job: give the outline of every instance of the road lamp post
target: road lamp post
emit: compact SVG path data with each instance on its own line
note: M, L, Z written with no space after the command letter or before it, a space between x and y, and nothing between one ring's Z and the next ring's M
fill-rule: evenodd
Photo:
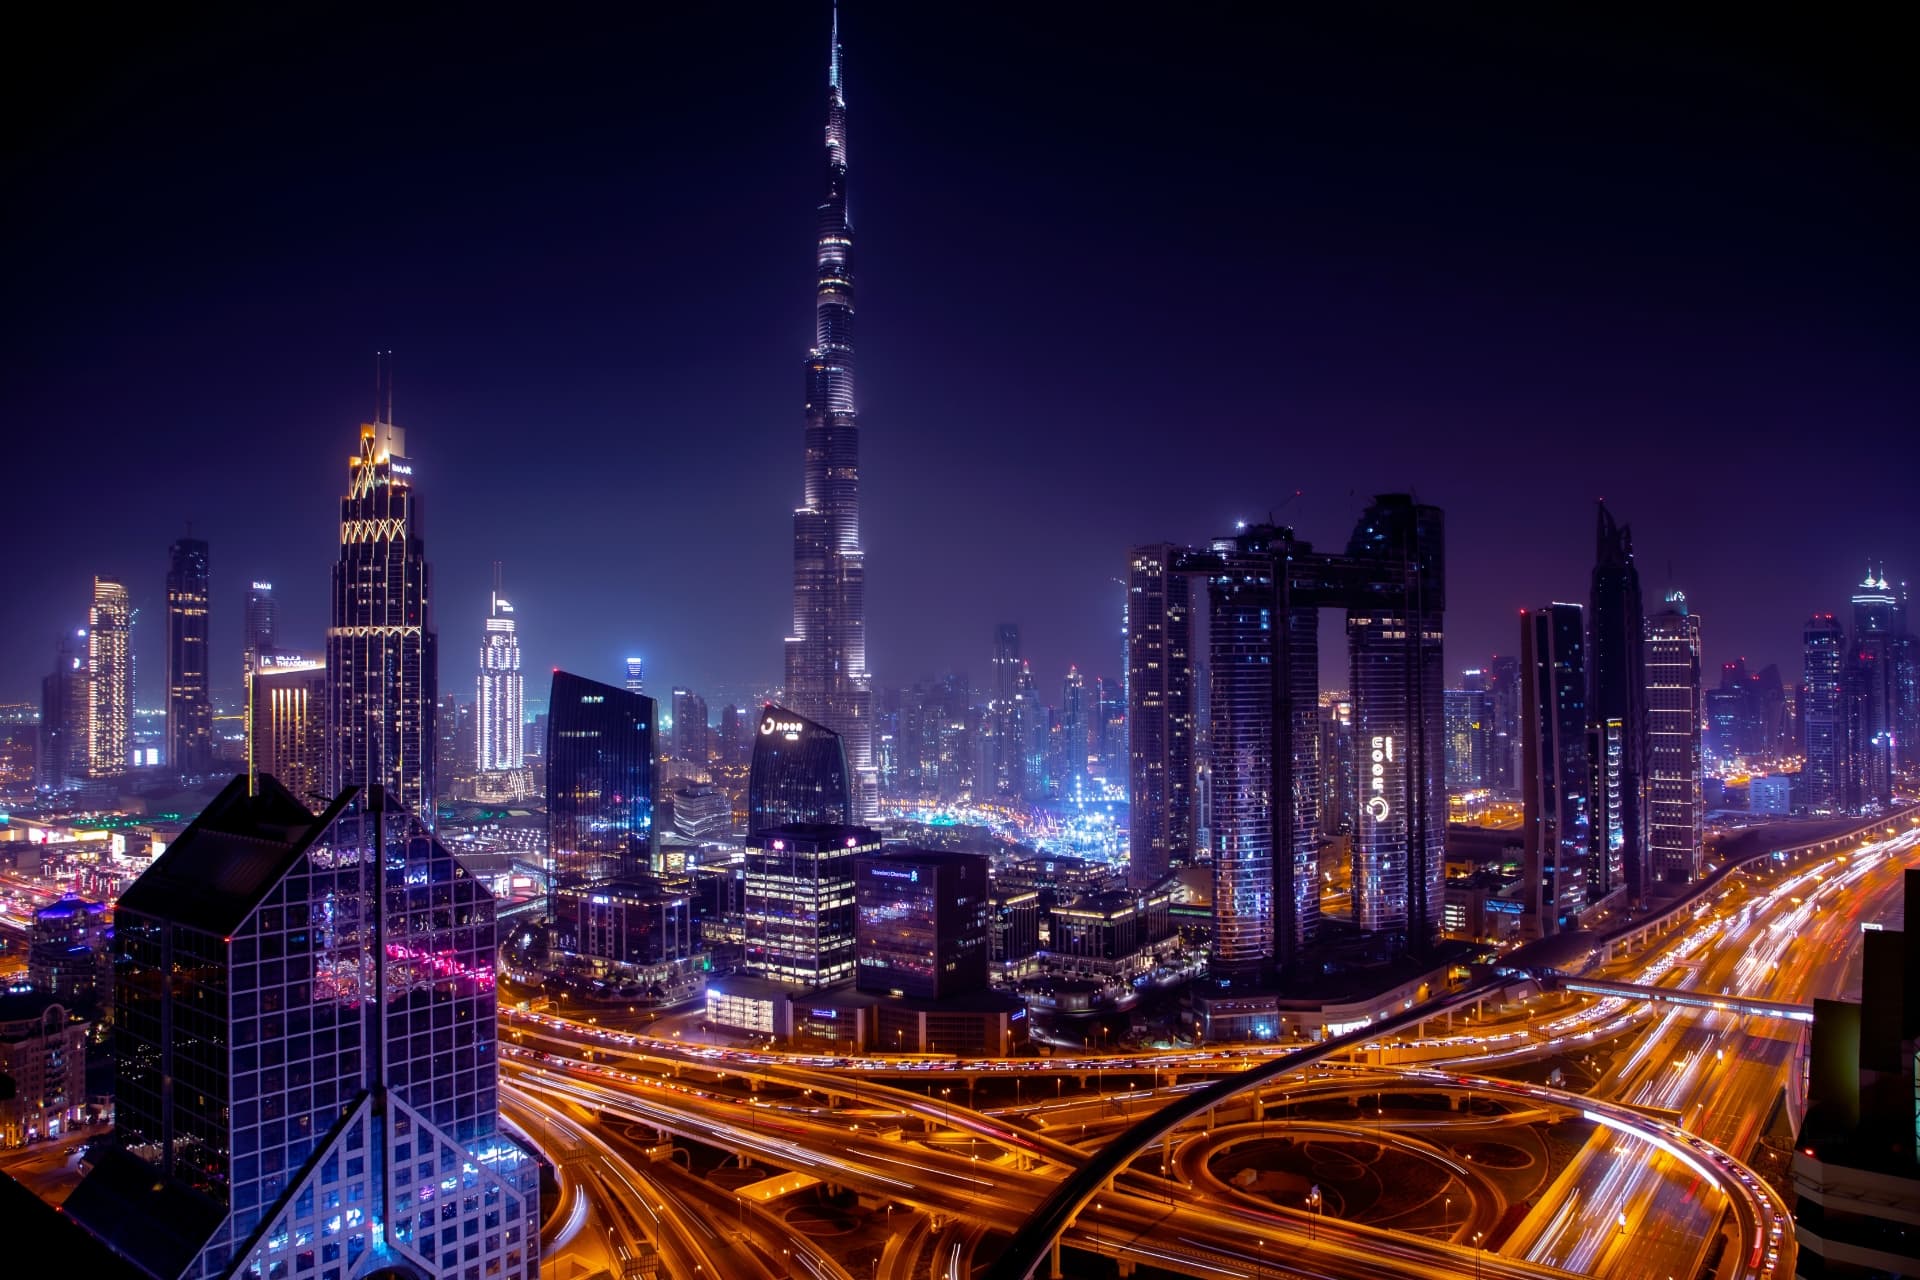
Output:
M1313 1240L1315 1233L1316 1219L1321 1215L1323 1200L1321 1188L1315 1183L1311 1188L1306 1200L1310 1211L1309 1222L1309 1241Z

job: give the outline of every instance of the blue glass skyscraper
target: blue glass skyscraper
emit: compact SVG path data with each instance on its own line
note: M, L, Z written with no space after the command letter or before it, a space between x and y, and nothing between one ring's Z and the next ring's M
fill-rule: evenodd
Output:
M550 906L559 919L558 900L565 891L616 877L629 878L653 871L656 728L656 707L653 698L563 671L553 672L547 722L546 758L550 856L553 860Z

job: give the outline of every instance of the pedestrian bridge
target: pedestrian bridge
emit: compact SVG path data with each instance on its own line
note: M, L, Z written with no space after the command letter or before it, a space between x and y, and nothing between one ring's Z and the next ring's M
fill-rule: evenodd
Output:
M1598 996L1650 1001L1706 1010L1731 1012L1751 1016L1770 1017L1805 1023L1813 1022L1813 1008L1808 1005L1734 995L1717 995L1706 992L1670 987L1635 984L1584 978L1562 977L1544 973L1539 977L1542 985L1567 991Z

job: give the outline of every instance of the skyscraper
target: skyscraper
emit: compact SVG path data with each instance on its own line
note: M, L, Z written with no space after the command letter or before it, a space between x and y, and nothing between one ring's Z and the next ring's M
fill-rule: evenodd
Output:
M1892 782L1899 758L1896 740L1901 713L1899 677L1895 670L1896 658L1905 648L1896 641L1906 633L1904 604L1890 586L1883 569L1876 575L1871 569L1852 597L1852 634L1847 651L1844 691L1849 758L1848 799L1851 809L1891 806Z
M349 485L341 503L340 556L333 568L331 622L327 638L329 708L329 791L337 793L351 786L384 786L391 799L431 827L434 819L436 754L437 642L430 614L430 570L425 556L414 464L406 458L404 431L391 423L390 397L377 422L361 426L358 452L349 458Z
M257 654L277 648L277 608L272 594L273 588L270 582L255 580L250 583L243 618L243 675L253 670Z
M1357 805L1353 860L1354 921L1362 928L1398 940L1399 949L1425 949L1438 938L1444 910L1444 851L1447 811L1444 787L1443 696L1444 528L1442 510L1401 495L1380 495L1361 516L1347 546L1345 599L1356 744L1365 794Z
M758 723L749 774L748 830L750 835L790 824L844 824L853 804L851 772L842 740L831 730L793 711L767 704Z
M59 791L79 786L89 775L90 682L86 660L65 635L58 639L54 668L43 681L42 712L36 762L36 788L47 791ZM87 633L82 628L75 638L83 642Z
M133 612L128 591L119 581L95 576L88 632L88 773L95 778L117 777L127 772L131 763L133 691L131 636Z
M771 827L748 837L743 878L744 954L746 971L754 976L810 988L830 986L854 977L857 930L856 869L860 858L879 853L882 840L877 832L856 826L800 823Z
M1464 673L1474 686L1444 690L1445 748L1445 778L1448 792L1454 795L1486 787L1488 710L1486 692L1481 685L1482 673L1476 670Z
M642 657L632 656L625 659L625 687L627 691L638 694L644 694L644 669Z
M209 551L207 542L189 538L175 542L170 549L170 565L166 583L168 612L167 649L167 766L173 773L194 776L211 769L213 757L212 712L209 684Z
M655 777L656 707L653 699L563 671L553 673L549 707L546 771L554 917L558 918L557 900L562 893L604 880L640 876L653 870Z
M1485 669L1491 722L1489 737L1489 782L1498 795L1510 799L1519 797L1524 770L1520 763L1522 742L1521 709L1524 698L1524 689L1519 660L1512 656L1495 656Z
M676 687L672 690L673 752L675 758L705 766L709 760L711 742L709 712L704 698L688 689Z
M825 196L817 211L816 338L806 361L806 423L803 503L794 513L794 628L786 643L786 699L793 708L841 736L853 774L855 818L868 821L878 813L878 779L872 751L872 693L866 665L863 552L859 516L859 437L854 383L852 233L847 204L846 114L836 14L831 42L826 133Z
M324 800L323 790L326 784L327 717L326 664L321 658L275 650L257 653L255 670L249 675L248 754L250 776L270 775L305 805Z
M1192 576L1176 566L1181 551L1169 543L1138 546L1129 553L1127 715L1130 815L1129 846L1129 884L1142 889L1160 881L1171 867L1192 862L1194 837L1192 804L1195 762L1195 675L1192 652Z
M1019 680L1023 668L1019 627L1013 623L1001 623L995 627L992 663L993 693L988 709L989 740L992 754L993 790L1000 795L1016 797L1024 793L1026 759L1018 701Z
M1587 664L1589 720L1601 727L1611 720L1620 720L1617 790L1618 804L1618 860L1629 900L1639 900L1646 883L1646 849L1643 798L1647 733L1644 612L1630 526L1617 525L1604 503L1597 506L1596 558L1591 583Z
M524 768L524 734L523 678L513 604L502 594L498 563L479 661L475 710L478 734L477 767L483 773L512 771Z
M1810 812L1838 812L1845 807L1848 774L1846 720L1842 694L1846 655L1845 633L1833 614L1817 614L1810 618L1803 633L1803 691L1800 717L1805 763L1803 773L1805 802Z
M1539 935L1556 933L1586 905L1591 781L1586 693L1584 609L1578 604L1557 603L1521 616L1521 662L1527 688L1522 710L1526 770L1522 781L1525 812L1524 877L1524 926Z
M531 1280L539 1273L538 1173L534 1161L498 1130L494 899L421 825L386 809L384 795L343 792L317 816L266 778L254 794L237 778L119 899L116 914L116 1133L124 1142L98 1154L92 1171L64 1204L64 1214L152 1276L213 1277L402 1274L456 1280L472 1275ZM373 821L348 812L356 798Z
M1697 877L1702 853L1701 641L1699 616L1689 613L1684 592L1669 592L1664 608L1646 620L1644 669L1647 686L1648 744L1646 786L1647 795L1649 883L1683 884ZM1836 635L1831 648L1836 673L1840 650ZM1813 770L1813 757L1809 753L1807 768ZM1809 772L1809 788L1816 782ZM1831 715L1826 722L1831 734Z

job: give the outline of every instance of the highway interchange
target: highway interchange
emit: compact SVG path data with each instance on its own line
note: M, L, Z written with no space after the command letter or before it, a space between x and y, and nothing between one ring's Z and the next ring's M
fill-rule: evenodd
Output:
M1792 1229L1778 1198L1746 1164L1798 1064L1803 1023L1627 999L1548 992L1482 1014L1436 1017L1405 1035L1238 1092L1121 1169L1073 1214L1050 1261L1072 1276L1101 1254L1112 1270L1208 1276L1753 1276L1792 1274ZM994 1262L1006 1236L1129 1124L1212 1082L1273 1059L1279 1047L967 1062L832 1057L687 1045L542 1014L506 1014L502 1107L560 1167L564 1193L548 1256L574 1251L620 1274L655 1249L671 1276L848 1276L965 1276ZM1799 1003L1841 993L1857 965L1860 927L1889 911L1920 834L1909 816L1832 852L1727 876L1675 927L1595 971L1623 982ZM1444 1169L1440 1225L1402 1231L1350 1221L1240 1190L1208 1171L1214 1159L1273 1130L1307 1141L1373 1144ZM1588 1135L1545 1193L1518 1208L1448 1151L1464 1130L1552 1121ZM779 1216L817 1182L857 1194L875 1231L847 1257ZM689 1141L753 1164L744 1195L684 1167ZM1596 1077L1582 1093L1542 1084L1544 1065L1588 1062ZM1328 1117L1323 1103L1348 1098L1360 1114L1374 1097L1374 1125ZM1463 1096L1504 1110L1494 1118L1463 1108Z

